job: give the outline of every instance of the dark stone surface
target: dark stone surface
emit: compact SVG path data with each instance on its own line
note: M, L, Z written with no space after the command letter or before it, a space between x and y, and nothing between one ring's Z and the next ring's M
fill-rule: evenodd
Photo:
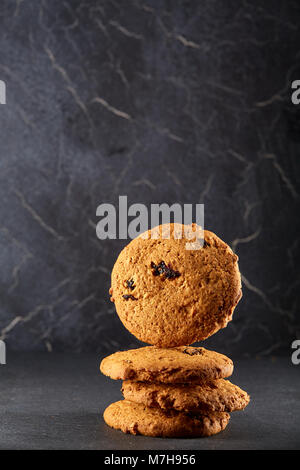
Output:
M231 325L205 344L228 353L266 354L289 348L292 340L300 335L298 281L299 251L299 108L291 104L290 87L292 80L300 78L299 57L299 2L224 1L86 0L0 1L0 78L7 84L7 105L0 105L0 204L0 338L5 339L10 349L105 352L138 344L121 325L108 298L109 274L124 241L99 241L95 235L96 207L103 202L117 203L119 195L128 195L128 203L205 203L205 225L230 244L239 255L244 284L244 295Z
M94 355L81 354L65 355L41 353L9 354L7 365L0 366L1 382L0 423L0 449L103 449L107 450L166 449L300 449L300 399L299 395L300 383L300 366L293 366L289 358L260 359L244 359L235 361L235 370L231 380L249 392L251 396L251 404L242 412L232 413L230 422L225 431L211 438L197 439L166 439L127 435L106 426L101 415L107 405L121 398L120 388L121 382L108 379L99 373L99 359Z

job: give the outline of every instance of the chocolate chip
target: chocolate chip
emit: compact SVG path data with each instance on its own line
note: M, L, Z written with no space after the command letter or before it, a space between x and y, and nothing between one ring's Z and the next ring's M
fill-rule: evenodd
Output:
M154 276L158 276L163 275L164 278L169 279L173 279L179 277L180 275L179 271L176 271L171 268L170 265L166 265L164 261L162 261L157 265L153 262L151 262L151 267L153 270L152 272Z
M130 289L130 290L134 290L135 286L134 284L134 280L132 278L131 280L127 280L125 281L126 283L126 287Z
M201 347L200 349L194 348L185 348L182 352L185 354L187 354L191 356L196 355L203 355L203 351Z
M152 274L153 272L153 275L157 276L161 274L161 273L158 266L153 262L151 262L151 268L153 269Z
M132 295L130 294L128 295L123 295L122 297L126 300L130 299L133 300L139 300Z

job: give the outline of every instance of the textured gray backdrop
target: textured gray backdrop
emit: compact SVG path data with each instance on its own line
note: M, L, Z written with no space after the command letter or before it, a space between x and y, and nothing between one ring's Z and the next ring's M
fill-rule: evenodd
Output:
M129 203L205 203L206 228L213 230L233 247L239 256L245 294L229 327L204 343L228 354L271 354L289 350L291 341L300 335L299 304L299 165L300 133L299 108L291 104L290 87L292 79L300 79L300 35L299 28L300 10L298 1L246 1L64 0L0 0L0 79L7 83L7 105L0 105L0 245L0 338L5 339L8 349L94 351L103 353L139 344L120 323L108 296L110 270L125 241L99 241L95 235L96 209L101 202L117 203L119 195L128 195Z

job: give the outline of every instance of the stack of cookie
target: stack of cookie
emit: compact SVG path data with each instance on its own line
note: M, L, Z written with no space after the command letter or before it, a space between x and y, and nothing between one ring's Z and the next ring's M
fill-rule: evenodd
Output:
M104 359L101 364L101 371L113 379L123 379L122 391L125 399L112 404L105 410L104 417L107 424L128 433L152 436L174 437L195 436L209 436L217 433L224 429L228 423L230 417L229 412L243 409L249 402L248 394L224 378L232 375L233 365L231 360L224 355L198 347L179 347L166 349L151 346L138 349L116 353Z
M227 426L232 411L244 409L249 402L249 395L227 379L233 372L233 362L224 355L198 347L185 346L204 339L226 326L232 317L233 311L241 296L241 282L236 256L229 247L212 232L204 231L204 243L201 249L186 250L185 226L177 224L157 227L156 237L150 231L132 241L120 254L112 272L111 300L115 302L118 315L124 324L139 340L155 345L116 353L103 359L100 366L101 372L115 380L123 380L122 392L125 399L110 405L104 412L105 422L110 426L128 433L167 437L208 436L218 433ZM167 229L169 237L164 236ZM183 236L178 237L180 229Z

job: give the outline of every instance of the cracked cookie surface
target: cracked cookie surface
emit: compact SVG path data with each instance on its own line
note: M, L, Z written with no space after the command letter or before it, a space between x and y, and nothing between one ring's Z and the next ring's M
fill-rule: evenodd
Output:
M202 411L225 412L231 412L244 409L248 405L250 398L248 394L236 385L232 384L229 380L219 379L219 380L204 382L202 385L150 383L131 381L124 381L122 385L122 392L125 399L133 402L142 404L145 406L164 409L174 409L178 411L186 411L191 412Z

